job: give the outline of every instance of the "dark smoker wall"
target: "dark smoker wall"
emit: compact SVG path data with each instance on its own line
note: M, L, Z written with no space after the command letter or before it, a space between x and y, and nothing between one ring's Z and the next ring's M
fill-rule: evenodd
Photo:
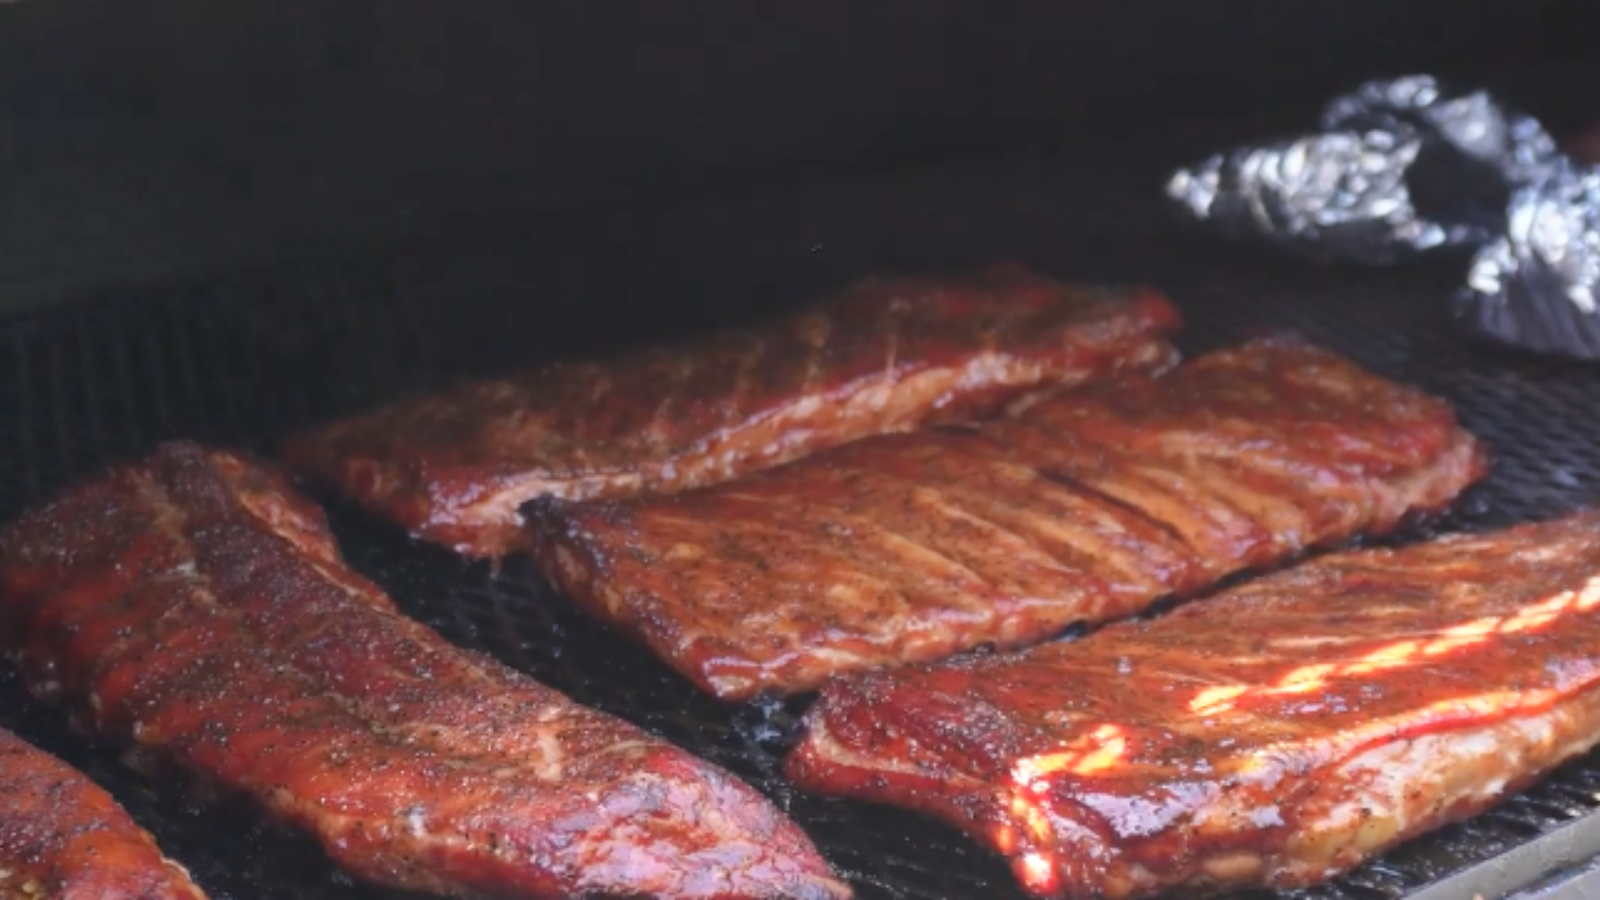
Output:
M1275 110L1301 111L1356 78L1431 69L1474 79L1582 56L1597 17L1586 0L1410 2L1073 2L906 0L808 2L529 0L160 0L75 3L34 0L0 8L0 306L91 292L105 287L451 229L496 216L550 217L574 209L654 210L687 200L1019 152L1049 153L1072 166L1163 164L1274 120Z

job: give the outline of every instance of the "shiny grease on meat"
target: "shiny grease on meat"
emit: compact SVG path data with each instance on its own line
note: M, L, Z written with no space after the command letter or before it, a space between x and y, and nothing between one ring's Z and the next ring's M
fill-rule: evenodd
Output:
M150 834L138 825L110 794L64 762L32 746L5 729L0 729L0 854L0 900L204 900L204 895L183 867L163 855Z
M1455 536L1405 548L1346 551L1259 579L1156 620L1113 625L1078 642L1050 644L1015 654L881 673L829 686L807 717L807 736L787 761L788 774L807 789L918 809L945 819L1005 856L1025 886L1040 895L1129 897L1176 887L1304 886L1336 875L1406 839L1477 813L1600 741L1600 510L1481 536Z
M297 437L285 451L291 465L337 486L362 504L425 538L473 556L499 556L514 549L521 532L520 505L543 494L569 499L616 498L671 492L725 480L864 436L989 415L1036 392L1119 371L1168 367L1177 357L1165 338L1179 326L1177 312L1163 297L1147 289L1100 289L1064 286L1009 265L967 279L872 279L817 307L764 326L718 333L688 343L651 348L609 361L556 363L510 378L478 383L404 401Z
M616 503L534 503L535 555L560 587L593 613L637 636L704 690L726 699L815 688L835 675L944 658L985 644L1010 649L1049 638L1077 622L1097 623L1138 613L1165 596L1193 594L1235 571L1278 564L1308 549L1391 529L1412 511L1440 509L1486 470L1483 452L1445 404L1300 342L1274 339L1208 355L1161 377L1132 375L1075 389L969 431L872 437L740 480L671 497Z
M172 443L151 456L69 490L0 533L0 645L18 658L32 691L86 712L96 731L152 750L219 784L248 794L277 816L315 836L333 859L354 873L378 883L463 896L564 897L589 894L697 898L838 898L848 895L801 831L761 796L728 773L619 720L587 708L487 658L458 649L398 611L388 596L344 564L320 511L294 492L280 475L241 455Z

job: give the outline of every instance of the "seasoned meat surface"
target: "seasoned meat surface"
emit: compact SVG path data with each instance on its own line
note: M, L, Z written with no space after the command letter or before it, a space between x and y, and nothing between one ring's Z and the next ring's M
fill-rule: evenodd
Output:
M718 333L691 343L647 349L615 360L550 365L507 379L474 384L405 401L303 436L286 448L291 465L337 485L361 503L426 538L476 556L499 556L512 549L522 523L518 507L541 494L573 499L630 497L715 483L861 437L990 414L1031 394L1113 372L1170 365L1176 354L1163 338L1178 327L1176 310L1154 291L1070 288L1008 266L965 280L872 279L825 304L763 327Z
M134 822L112 796L66 763L28 744L10 732L0 728L0 900L204 900L204 895L181 866L163 856L152 837Z
M0 538L0 643L19 656L32 690L84 710L98 731L145 746L210 779L250 795L279 817L313 834L337 863L378 883L462 896L565 898L592 894L684 898L831 898L848 896L803 834L760 795L722 770L619 720L582 706L490 659L462 651L399 612L387 596L343 563L322 515L274 472L240 455L178 443L72 490L9 527Z
M1124 898L1176 887L1304 886L1333 876L1408 838L1476 813L1600 741L1600 511L1483 536L1457 536L1411 547L1340 552L1238 587L1155 620L1112 625L1077 642L1058 642L1025 651L868 675L828 686L807 717L808 734L788 761L788 774L805 788L918 809L948 821L1010 859L1017 877L1037 895Z
M1483 454L1446 405L1302 343L1264 341L1203 357L1159 378L1136 375L1075 389L972 431L915 433L866 439L724 485L669 497L622 503L536 502L536 555L558 584L590 610L638 636L703 689L727 699L814 688L833 675L945 657L986 644L1006 649L1041 641L1079 622L1100 622L1137 613L1164 596L1191 594L1236 571L1279 563L1309 548L1392 528L1408 511L1440 508L1485 470Z

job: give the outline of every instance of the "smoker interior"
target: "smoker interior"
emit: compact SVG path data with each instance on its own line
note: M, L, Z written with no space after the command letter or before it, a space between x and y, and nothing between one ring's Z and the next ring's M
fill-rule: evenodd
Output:
M1600 368L1497 349L1462 336L1451 324L1448 300L1462 270L1459 259L1383 272L1320 268L1224 247L1165 228L1148 173L1126 183L1066 173L1042 160L938 171L694 209L660 221L567 222L553 229L501 229L386 254L267 269L180 288L125 292L0 322L0 510L6 517L104 463L137 455L162 438L189 437L270 452L288 431L420 388L507 369L553 355L596 353L773 312L874 270L962 267L1009 257L1064 278L1152 283L1169 291L1187 318L1182 345L1191 354L1265 331L1296 330L1379 371L1447 397L1495 453L1493 475L1436 528L1482 528L1551 515L1600 500ZM791 813L865 898L1022 897L1004 864L949 829L908 813L804 795L783 783L778 765L804 703L723 706L704 697L642 650L586 619L519 562L496 572L419 543L329 497L322 496L353 565L390 590L405 609L460 644L483 650L586 703L627 718L746 777ZM140 775L120 763L117 749L74 736L55 711L38 708L10 676L0 683L0 722L78 765L111 790L218 899L395 897L337 874L310 842L263 823L247 805L162 776ZM1414 842L1345 878L1298 896L1356 898L1499 896L1600 852L1600 754L1574 764L1482 817ZM628 297L626 317L606 303ZM1144 225L1116 230L1111 219Z

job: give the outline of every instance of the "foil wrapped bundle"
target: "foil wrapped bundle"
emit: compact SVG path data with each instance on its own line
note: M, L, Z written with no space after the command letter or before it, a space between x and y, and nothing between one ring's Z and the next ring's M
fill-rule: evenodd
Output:
M1218 154L1172 175L1166 191L1185 214L1233 236L1260 239L1305 256L1375 264L1392 263L1436 248L1482 245L1502 230L1506 205L1512 192L1545 172L1560 158L1554 142L1535 119L1500 107L1486 92L1454 94L1428 75L1368 83L1327 103L1317 130L1306 135Z
M1457 312L1473 329L1503 342L1532 350L1600 360L1600 169L1563 164L1520 191L1511 200L1505 233L1487 244L1475 255L1457 303Z
M1377 265L1397 263L1449 247L1478 251L1457 302L1457 313L1478 333L1531 349L1600 360L1600 171L1566 159L1538 120L1500 105L1488 92L1453 92L1428 75L1366 83L1326 104L1316 129L1298 136L1221 153L1172 174L1165 191L1184 217L1232 237L1257 241L1309 258Z
M1412 252L1458 242L1464 237L1444 225L1424 218L1414 204L1404 177L1420 154L1420 139L1379 131L1320 134L1219 154L1194 167L1178 171L1168 183L1168 192L1194 219L1208 223L1232 238L1265 240L1304 257L1386 264Z

